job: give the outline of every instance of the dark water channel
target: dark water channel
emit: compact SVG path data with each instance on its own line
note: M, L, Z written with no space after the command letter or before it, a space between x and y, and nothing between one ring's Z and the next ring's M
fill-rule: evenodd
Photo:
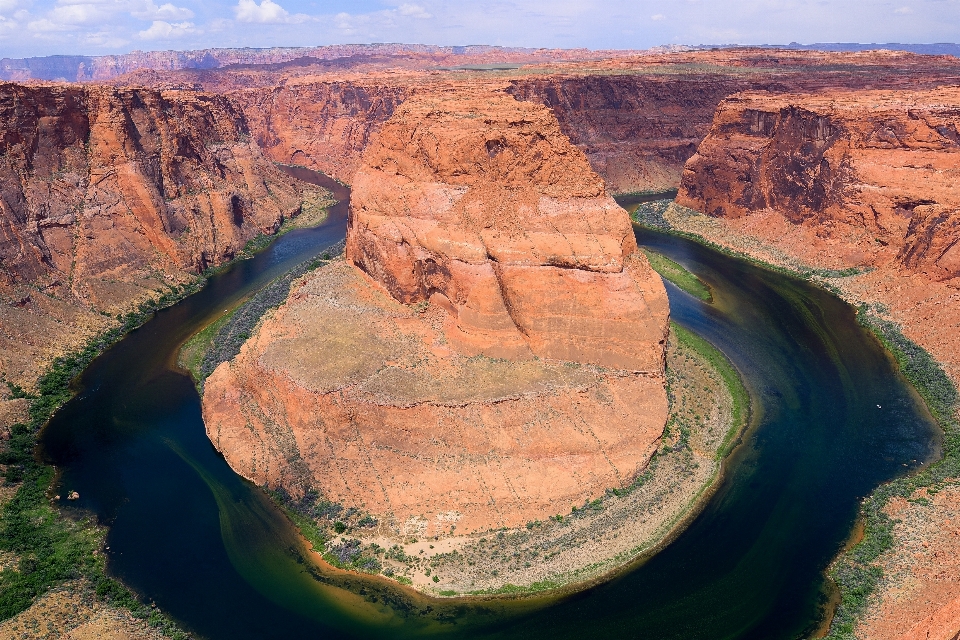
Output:
M160 313L93 363L77 383L78 396L56 414L43 436L43 454L62 470L60 494L79 491L79 505L109 525L109 570L197 635L213 639L460 636L510 638L776 639L802 637L817 625L824 588L823 571L852 528L859 499L878 484L937 454L933 423L874 340L856 324L852 309L832 296L799 281L757 268L680 238L638 230L638 241L688 267L712 287L715 303L709 306L669 286L673 318L721 348L741 371L754 399L754 424L732 456L720 488L700 516L662 553L611 581L575 595L534 600L473 602L436 601L407 593L391 582L322 571L306 560L297 535L261 491L236 476L205 438L198 396L188 376L175 368L176 351L186 338L267 281L343 238L347 205L340 204L321 228L289 232L264 252L213 277L203 291Z

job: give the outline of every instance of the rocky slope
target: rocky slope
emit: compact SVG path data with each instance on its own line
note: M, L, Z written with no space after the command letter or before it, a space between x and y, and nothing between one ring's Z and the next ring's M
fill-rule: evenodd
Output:
M499 91L458 86L415 95L398 109L366 152L354 182L346 262L305 277L274 316L267 318L235 360L223 364L206 380L203 410L209 436L234 469L253 481L300 495L313 488L329 499L374 514L387 535L440 535L515 526L559 512L631 480L655 451L667 415L662 366L669 310L663 285L637 250L627 215L605 194L603 183L544 107L516 101Z
M146 297L234 256L256 234L275 231L284 217L296 214L301 203L296 185L266 160L250 137L242 111L228 98L196 92L92 87L0 85L0 297L0 373L5 379L30 387L43 363L77 344Z

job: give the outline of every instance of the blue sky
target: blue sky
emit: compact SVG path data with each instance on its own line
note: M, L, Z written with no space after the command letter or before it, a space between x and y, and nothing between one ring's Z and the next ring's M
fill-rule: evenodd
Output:
M661 44L831 42L960 42L960 0L478 0L468 3L439 0L83 0L0 0L0 58L69 53L94 55L142 50L204 48L218 46L303 46L341 43L396 42L439 44L486 44L538 47L645 48Z

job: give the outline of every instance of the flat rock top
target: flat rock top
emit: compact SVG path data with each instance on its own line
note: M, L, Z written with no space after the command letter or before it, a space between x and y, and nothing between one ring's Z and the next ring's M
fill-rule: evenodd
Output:
M548 393L555 388L590 387L599 382L600 370L591 366L536 359L519 361L459 356L446 345L440 325L443 313L434 306L419 314L414 307L400 304L357 270L342 262L305 277L293 290L289 301L279 312L283 316L269 325L271 332L280 324L282 333L257 334L255 349L263 349L259 362L266 368L284 374L301 386L319 394L348 389L367 402L400 406L427 403L459 405L476 402L491 402L533 394Z
M911 91L901 90L864 90L839 88L815 93L772 93L765 91L754 91L742 92L728 98L726 102L741 107L769 110L798 106L811 111L841 115L857 120L872 113L887 111L902 112L945 112L957 118L960 113L960 87L940 87L935 89Z

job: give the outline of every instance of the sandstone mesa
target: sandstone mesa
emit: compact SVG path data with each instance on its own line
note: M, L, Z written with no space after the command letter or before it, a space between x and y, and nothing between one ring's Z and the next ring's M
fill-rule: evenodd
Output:
M205 381L204 416L211 439L237 472L259 483L300 495L308 489L386 520L397 535L442 535L516 526L552 515L631 481L654 453L666 419L663 361L669 311L663 285L638 251L626 213L613 202L581 152L570 144L547 109L495 91L453 87L433 93L425 92L404 103L366 151L354 182L345 264L305 278L292 290L289 302L263 324L235 361L224 363Z

